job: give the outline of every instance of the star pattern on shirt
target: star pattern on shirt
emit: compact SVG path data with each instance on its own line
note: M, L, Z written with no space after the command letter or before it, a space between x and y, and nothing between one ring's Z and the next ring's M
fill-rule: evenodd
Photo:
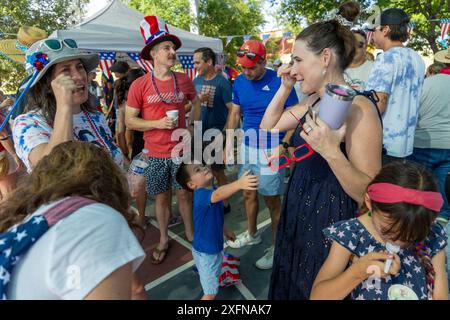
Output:
M330 234L335 234L337 229L335 228L337 227L332 226L328 228Z
M15 238L13 239L16 240L18 242L19 242L23 239L28 236L26 231L25 230L17 233Z
M33 224L39 224L44 221L45 221L45 218L42 216L37 216L33 218Z
M415 266L414 269L414 270L416 273L420 273L422 271L420 267L419 266Z
M350 249L350 250L354 251L356 248L355 244L354 246L351 240L348 245L348 246Z
M340 238L343 238L345 236L345 232L344 231L340 231L338 234L339 239Z
M3 253L7 259L11 254L12 252L12 248L9 248L5 250L4 249Z
M10 275L8 271L7 273L7 270L0 266L0 281L2 281L4 286L5 285L10 282Z

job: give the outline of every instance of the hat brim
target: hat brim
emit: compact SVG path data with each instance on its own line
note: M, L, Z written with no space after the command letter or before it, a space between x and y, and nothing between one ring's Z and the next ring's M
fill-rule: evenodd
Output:
M146 60L151 60L150 55L150 50L156 45L160 43L165 41L169 41L173 42L175 46L175 50L178 50L182 45L181 40L176 36L171 34L167 34L167 35L162 36L155 39L146 45L141 51L140 55L141 59Z
M12 60L19 63L24 63L25 61L25 53L16 48L16 45L17 39L9 39L7 40L1 40L0 43L0 53L4 56L5 56L11 60Z
M88 72L94 69L98 66L99 59L97 54L78 54L76 55L68 56L55 59L47 64L39 73L36 78L30 86L30 88L34 86L46 73L52 66L56 64L61 62L73 60L80 59L84 66L87 72ZM28 82L20 86L22 91L28 84Z
M236 64L239 65L240 65L245 68L250 68L254 67L261 58L258 57L253 60L249 59L248 57L244 55L243 57L238 57L237 60Z
M446 49L447 50L442 50L437 52L434 57L434 59L438 62L448 64L450 64L450 50Z

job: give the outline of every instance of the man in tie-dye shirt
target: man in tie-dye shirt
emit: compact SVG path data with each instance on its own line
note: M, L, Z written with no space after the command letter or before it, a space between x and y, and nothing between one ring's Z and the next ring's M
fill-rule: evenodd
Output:
M384 51L376 60L365 89L376 91L380 100L378 106L383 116L384 135L383 142L387 154L383 159L384 163L394 160L405 158L413 153L414 136L418 117L418 112L425 72L425 65L423 60L414 50L404 47L403 43L407 41L409 17L403 10L394 8L384 10L376 20L373 32L373 39L376 46Z

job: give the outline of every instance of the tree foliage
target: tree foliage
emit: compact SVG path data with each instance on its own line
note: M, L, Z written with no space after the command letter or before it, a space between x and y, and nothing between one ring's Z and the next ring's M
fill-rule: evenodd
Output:
M428 48L435 52L439 49L436 44L436 39L439 35L439 19L443 18L450 17L450 0L381 0L377 1L369 0L358 0L363 10L370 8L374 5L378 5L381 10L389 8L401 8L410 15L412 21L416 22L416 26L410 42L409 46L417 50L423 50ZM281 3L279 14L283 19L284 25L298 25L302 23L311 23L325 18L326 13L337 7L345 1L321 0L316 2L307 0L271 0L269 1ZM365 21L373 12L363 12L361 18L361 22Z
M198 0L198 25L200 34L213 37L232 35L256 34L259 33L259 27L264 24L264 17L262 12L263 0ZM193 18L190 14L189 5L189 0L131 0L126 3L130 6L147 15L156 15L164 19L167 23L189 31ZM226 46L226 40L222 38L225 53L227 54L231 63L234 63L234 55L236 50L243 42L243 37L237 37Z
M18 30L21 26L36 26L47 31L49 35L55 30L64 29L80 21L85 12L86 5L90 0L0 0L0 31L6 33L17 34ZM23 80L26 75L25 71L22 65L5 59L0 57L0 85L5 86L6 90L15 91L19 83ZM9 38L15 38L10 36Z
M145 15L155 15L162 18L168 23L177 27L185 30L189 30L190 26L191 18L190 13L189 0L130 0L128 1L124 1L127 5L139 11Z

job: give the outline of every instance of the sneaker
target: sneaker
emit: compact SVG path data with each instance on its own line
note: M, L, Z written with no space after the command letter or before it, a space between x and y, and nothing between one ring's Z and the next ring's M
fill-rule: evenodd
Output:
M273 245L265 250L265 255L257 261L256 260L255 266L259 269L266 270L271 269L273 264L274 249Z
M247 231L237 237L235 241L228 241L228 245L232 248L238 249L248 245L253 245L258 244L262 242L262 240L259 234L257 232L254 237L253 235L252 237Z

